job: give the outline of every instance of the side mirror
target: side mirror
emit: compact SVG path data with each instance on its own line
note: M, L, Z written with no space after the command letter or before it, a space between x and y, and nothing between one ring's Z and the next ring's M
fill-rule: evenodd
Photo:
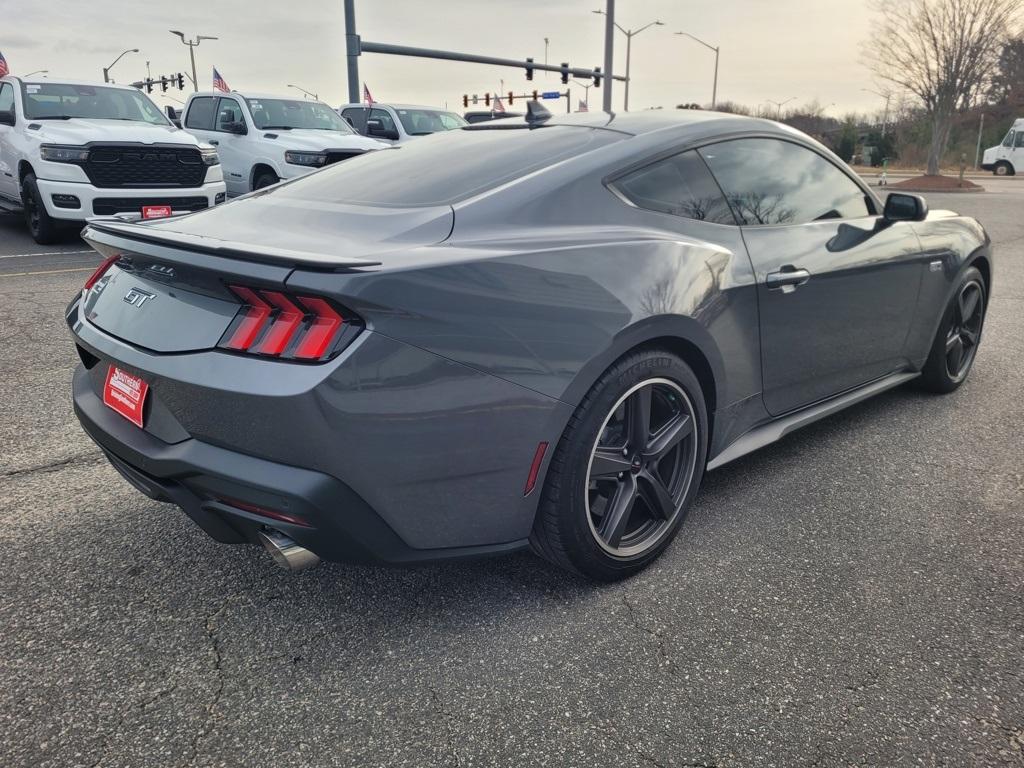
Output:
M233 122L226 125L226 128L230 133L238 135L244 135L248 132L244 122Z
M15 114L13 109L0 112L0 123L5 125L14 126L16 122Z
M384 128L382 120L376 119L372 119L367 121L367 135L371 137L392 140L396 140L400 138L397 130Z
M928 216L928 205L924 198L918 195L892 192L886 200L883 212L883 218L888 222L907 221L922 221Z

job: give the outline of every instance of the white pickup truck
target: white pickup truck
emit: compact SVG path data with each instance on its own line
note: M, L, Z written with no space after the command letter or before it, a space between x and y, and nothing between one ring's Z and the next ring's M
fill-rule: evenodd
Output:
M1015 175L1019 173L1024 173L1024 118L1016 119L1003 141L1000 145L985 150L981 167L985 170L990 170L996 175Z
M216 149L175 127L150 99L133 87L42 79L35 82L14 76L0 77L0 210L24 212L31 235L40 244L55 242L68 225L80 225L88 216L124 213L158 216L196 211L224 201L226 192Z
M330 107L322 102L233 91L229 93L215 92L191 94L183 110L182 128L197 138L216 146L220 157L229 195L244 194L369 151L388 147L386 143L361 136Z

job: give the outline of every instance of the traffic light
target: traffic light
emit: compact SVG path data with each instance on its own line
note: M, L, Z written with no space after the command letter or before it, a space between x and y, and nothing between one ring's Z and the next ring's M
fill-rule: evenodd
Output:
M153 83L152 79L147 78L144 82L145 87L147 94L151 94L153 91Z
M490 94L488 91L484 96L484 102L486 106L490 106Z
M526 78L529 82L533 80L533 67L531 66L534 62L534 58L526 58L527 65L526 68Z
M511 105L513 102L514 97L514 93L510 90L508 93L508 103Z
M463 99L463 104L464 108L468 108L469 104L469 96L464 94Z
M532 99L535 101L539 100L538 99L538 92L539 91L535 90L532 93Z
M184 76L182 73L178 73L176 77L177 82L177 86L179 90L184 90Z
M601 67L594 67L594 74L593 83L594 87L601 87Z
M562 84L568 84L569 78L569 64L564 62L561 65L561 80Z
M166 93L168 89L168 79L162 75L160 79L161 90Z

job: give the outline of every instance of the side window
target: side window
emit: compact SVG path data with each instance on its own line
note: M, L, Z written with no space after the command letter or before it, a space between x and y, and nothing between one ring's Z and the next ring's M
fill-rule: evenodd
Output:
M384 131L397 131L394 119L388 111L374 108L369 112L369 120L379 120Z
M366 131L367 110L359 107L346 108L342 112L342 117L348 120L357 132L365 135Z
M1015 148L1024 148L1024 131L1017 131L1015 139Z
M704 163L695 151L689 151L665 159L644 167L616 180L612 186L627 199L638 207L691 219L734 225L736 221L725 199Z
M0 86L0 111L5 112L14 112L14 93L13 86L9 83L2 83Z
M230 125L240 123L244 125L244 120L239 102L232 98L220 98L218 106L215 126L215 130L220 131L227 131Z
M202 130L213 130L214 107L215 99L212 97L198 97L193 99L189 107L185 120L185 127Z
M858 185L835 165L811 150L791 142L775 139L740 139L707 146L699 151L722 189L739 222L747 225L799 224L830 219L849 219L873 215L866 195Z

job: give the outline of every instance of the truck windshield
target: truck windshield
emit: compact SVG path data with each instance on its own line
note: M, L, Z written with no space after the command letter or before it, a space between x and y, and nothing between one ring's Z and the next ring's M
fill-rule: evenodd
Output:
M457 114L440 110L405 108L396 107L395 110L407 134L414 136L425 135L457 128L467 125L467 121Z
M312 101L277 99L249 98L247 102L257 129L299 129L328 130L351 134L355 132L347 122L326 104Z
M81 118L122 120L148 123L158 125L170 125L169 121L149 98L133 89L73 84L45 83L23 83L22 88L26 118L36 120Z

